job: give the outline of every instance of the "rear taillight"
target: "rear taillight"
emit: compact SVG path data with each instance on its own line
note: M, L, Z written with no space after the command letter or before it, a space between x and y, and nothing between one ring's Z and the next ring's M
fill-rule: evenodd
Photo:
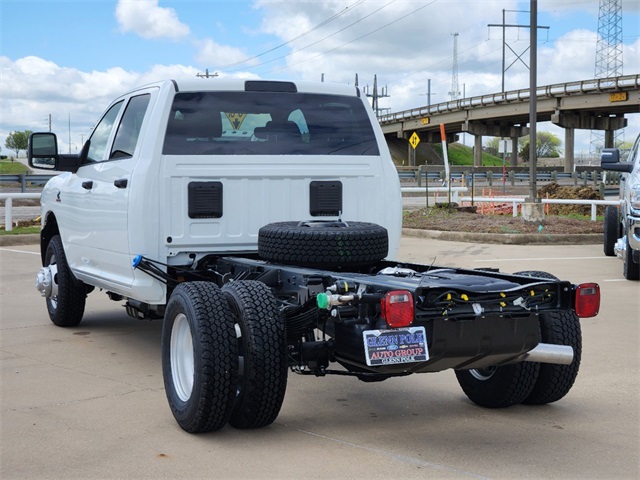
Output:
M575 304L574 306L577 316L581 318L587 318L596 316L599 312L600 302L600 291L598 283L585 283L577 286L575 292Z
M389 292L380 300L381 306L381 316L390 327L406 327L412 324L414 317L414 307L412 295L409 291L399 290Z

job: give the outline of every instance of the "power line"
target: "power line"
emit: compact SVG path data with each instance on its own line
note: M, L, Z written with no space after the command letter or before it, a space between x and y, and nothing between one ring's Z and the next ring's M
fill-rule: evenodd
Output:
M356 24L361 22L367 18L375 14L389 5L395 2L397 0L391 0L391 1L367 15L352 23L343 28L312 43L298 49L293 50L287 54L275 58L261 63L252 67L247 68L252 68L259 67L278 60L285 58L291 54L299 52L317 44L346 30ZM242 69L235 69L230 71L232 72L237 71ZM271 72L279 70L280 68L269 71ZM281 68L287 68L286 66Z
M353 10L353 9L362 4L366 0L360 0L348 6L343 10L323 21L317 25L306 31L276 46L261 53L245 59L243 60L220 66L213 69L221 70L239 65L263 56L287 45L319 29L328 24L332 21L349 12L349 9Z
M432 0L432 1L402 16L397 19L352 40L343 44L321 53L309 58L281 67L269 71L268 73L288 68L322 56L344 47L373 34L408 17L425 8L437 2L439 0ZM396 0L394 0L380 8L383 8Z

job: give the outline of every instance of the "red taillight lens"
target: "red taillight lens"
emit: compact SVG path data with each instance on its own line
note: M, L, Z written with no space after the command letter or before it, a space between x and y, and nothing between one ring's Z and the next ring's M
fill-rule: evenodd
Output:
M575 311L578 317L583 318L595 317L599 312L600 302L600 291L598 283L585 283L577 286L575 293Z
M381 300L381 315L390 327L405 327L412 324L414 317L414 307L412 295L409 291L390 291Z

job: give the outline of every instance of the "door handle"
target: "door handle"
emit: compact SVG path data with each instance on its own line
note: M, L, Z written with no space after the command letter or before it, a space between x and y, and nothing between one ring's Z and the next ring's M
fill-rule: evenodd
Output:
M84 189L91 190L93 186L93 181L84 181L83 183L82 181L82 186Z
M123 189L121 188L126 188L128 184L128 179L124 178L122 179L118 179L114 181L114 185L118 188Z

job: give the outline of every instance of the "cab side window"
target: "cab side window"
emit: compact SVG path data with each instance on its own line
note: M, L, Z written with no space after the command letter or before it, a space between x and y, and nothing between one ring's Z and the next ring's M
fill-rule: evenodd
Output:
M105 160L105 154L108 141L114 126L115 122L124 102L120 101L112 106L106 113L95 128L90 140L90 144L87 157L88 162L100 162Z
M150 94L136 96L131 98L123 115L115 137L111 152L108 159L114 159L129 158L133 156L136 147L140 132L142 123L150 100Z

